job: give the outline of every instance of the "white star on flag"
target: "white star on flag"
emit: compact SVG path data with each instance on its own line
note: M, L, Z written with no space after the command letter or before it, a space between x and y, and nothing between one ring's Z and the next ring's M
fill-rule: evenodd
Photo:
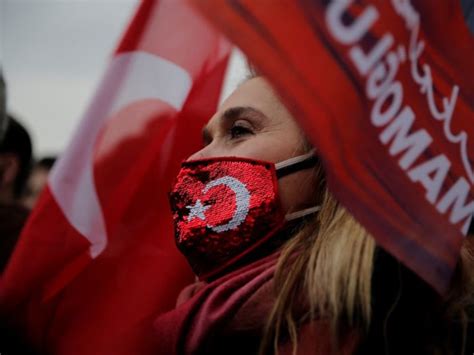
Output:
M212 206L205 206L201 203L200 199L198 199L193 207L190 205L185 207L191 210L188 216L188 222L192 220L197 217L202 220L203 220L204 222L205 218L204 212Z

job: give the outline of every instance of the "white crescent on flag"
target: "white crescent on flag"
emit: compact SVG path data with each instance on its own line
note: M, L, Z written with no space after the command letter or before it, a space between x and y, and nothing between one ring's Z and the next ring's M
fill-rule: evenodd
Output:
M207 193L211 188L221 185L225 185L233 191L235 195L235 202L236 206L234 214L231 220L227 223L222 225L212 226L208 225L209 228L218 233L234 229L240 225L244 221L247 216L249 209L250 195L248 190L244 184L236 178L229 176L224 176L208 183L203 190L203 193Z

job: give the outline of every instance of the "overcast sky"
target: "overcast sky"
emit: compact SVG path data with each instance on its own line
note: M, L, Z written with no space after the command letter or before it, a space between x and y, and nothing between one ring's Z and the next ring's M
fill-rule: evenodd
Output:
M0 0L0 61L8 87L8 108L30 130L37 156L59 153L64 148L88 102L89 102L105 68L109 57L114 49L138 3L136 0ZM244 75L243 59L237 55L234 60L225 92L229 92Z

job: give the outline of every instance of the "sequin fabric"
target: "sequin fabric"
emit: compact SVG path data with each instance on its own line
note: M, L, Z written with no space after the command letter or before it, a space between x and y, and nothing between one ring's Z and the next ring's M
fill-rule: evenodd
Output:
M174 218L176 244L187 259L196 274L201 279L208 278L235 262L273 235L284 224L284 215L279 202L274 164L242 158L215 158L213 159L184 162L170 194L170 203Z

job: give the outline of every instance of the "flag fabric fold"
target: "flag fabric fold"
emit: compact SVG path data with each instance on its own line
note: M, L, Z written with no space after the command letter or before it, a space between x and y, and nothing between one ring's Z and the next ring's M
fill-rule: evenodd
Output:
M200 137L196 133L216 110L231 48L230 44L185 2L169 0L146 0L141 3L123 38L112 57L102 81L71 142L52 172L48 184L24 230L8 266L0 280L0 309L3 315L19 318L28 336L37 346L51 354L153 354L159 345L154 339L152 320L159 314L174 307L180 288L193 281L193 275L174 243L167 193L183 159L200 147Z

